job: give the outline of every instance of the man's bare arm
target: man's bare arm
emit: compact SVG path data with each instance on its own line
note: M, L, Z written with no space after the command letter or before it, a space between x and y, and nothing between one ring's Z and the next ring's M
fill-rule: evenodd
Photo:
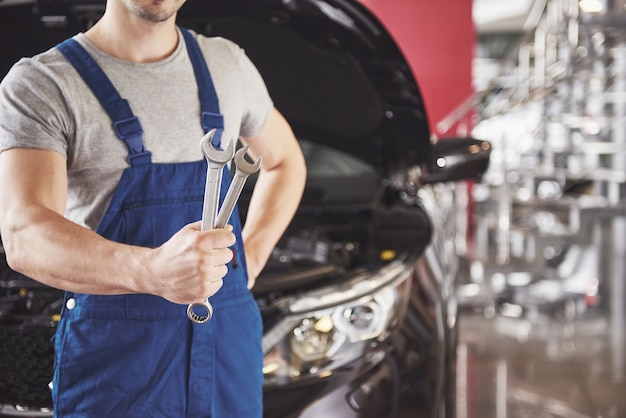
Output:
M177 303L199 302L218 291L222 281L211 282L227 273L226 263L232 259L232 253L227 247L234 243L234 235L227 229L200 232L199 223L187 226L159 248L151 249L115 243L66 219L63 215L67 196L67 175L65 157L50 151L18 148L0 152L0 229L8 263L15 270L52 287L75 292L97 294L147 293L158 295Z
M249 287L253 286L254 282L270 256L272 250L291 221L300 202L304 188L306 177L306 166L301 149L289 125L280 113L274 109L261 133L254 137L246 137L241 140L250 147L251 157L263 156L261 171L252 196L243 232L249 274L250 278Z

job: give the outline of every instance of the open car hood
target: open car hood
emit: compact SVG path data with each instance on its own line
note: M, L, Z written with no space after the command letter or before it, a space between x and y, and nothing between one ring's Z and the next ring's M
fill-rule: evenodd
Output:
M430 152L429 131L424 106L418 86L411 73L408 64L387 32L369 12L355 1L335 0L251 0L205 1L190 1L183 7L179 20L183 25L210 35L224 36L235 41L245 49L265 79L277 107L290 122L298 137L346 152L378 168L385 176L390 171L425 162ZM212 16L208 22L206 18L198 19L197 16Z
M420 92L407 63L392 39L374 16L356 1L333 0L188 0L179 12L178 24L210 36L222 36L233 40L244 48L265 79L276 106L287 117L297 137L348 153L370 164L385 178L396 170L424 163L429 159L431 149L429 128ZM12 13L3 12L0 24L0 38L15 40L18 46L10 49L24 56L42 51L85 28L99 17L104 7L104 0L48 0L44 1L0 0L0 7L11 6ZM0 59L0 78L20 56L4 54Z
M422 184L480 178L488 163L489 143L468 138L431 143L427 116L418 85L397 45L377 19L356 0L188 0L178 13L178 23L199 33L231 39L243 47L264 77L276 106L287 118L300 142L307 161L308 173L306 188L300 207L293 221L265 271L264 283L271 287L288 277L291 284L335 275L380 260L380 254L420 253L430 240L431 224L416 202L404 203L401 195L413 195ZM88 28L98 20L104 11L105 0L0 0L0 38L12 40L15 44L0 56L0 79L20 57L34 55ZM244 218L250 193L244 192L240 200L240 212ZM253 177L246 185L249 191L254 183Z

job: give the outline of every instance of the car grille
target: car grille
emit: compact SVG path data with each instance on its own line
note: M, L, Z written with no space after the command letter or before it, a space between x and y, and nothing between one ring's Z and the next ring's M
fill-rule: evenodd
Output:
M54 350L52 338L55 331L54 327L33 326L35 327L0 327L0 368L1 372L0 385L0 403L25 406L29 408L50 408L52 404L49 383L52 379L53 369Z

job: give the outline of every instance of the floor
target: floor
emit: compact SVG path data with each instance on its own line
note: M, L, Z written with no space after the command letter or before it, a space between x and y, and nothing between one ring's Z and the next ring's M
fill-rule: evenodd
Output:
M569 418L588 417L617 418L626 417L626 386L623 363L625 351L623 344L614 344L611 340L606 315L601 314L591 314L579 319L566 322L546 318L538 323L500 316L490 319L473 313L462 315L460 325L461 332L457 363L457 418L529 418L558 417Z
M460 334L457 361L456 418L626 418L626 350L624 342L624 309L623 298L616 297L613 288L623 293L620 276L612 279L605 289L604 301L593 307L587 307L582 299L577 299L577 304L561 309L524 311L524 305L504 305L494 310L492 305L478 304L465 307L459 317Z

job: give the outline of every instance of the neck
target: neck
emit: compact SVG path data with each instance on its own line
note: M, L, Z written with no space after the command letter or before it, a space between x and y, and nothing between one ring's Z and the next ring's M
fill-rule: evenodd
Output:
M158 22L149 21L134 14L117 1L108 1L104 15L96 24L85 33L86 37L97 47L106 53L123 60L138 63L146 63L159 61L170 55L176 48L178 41L178 34L175 23L176 14L165 20Z

